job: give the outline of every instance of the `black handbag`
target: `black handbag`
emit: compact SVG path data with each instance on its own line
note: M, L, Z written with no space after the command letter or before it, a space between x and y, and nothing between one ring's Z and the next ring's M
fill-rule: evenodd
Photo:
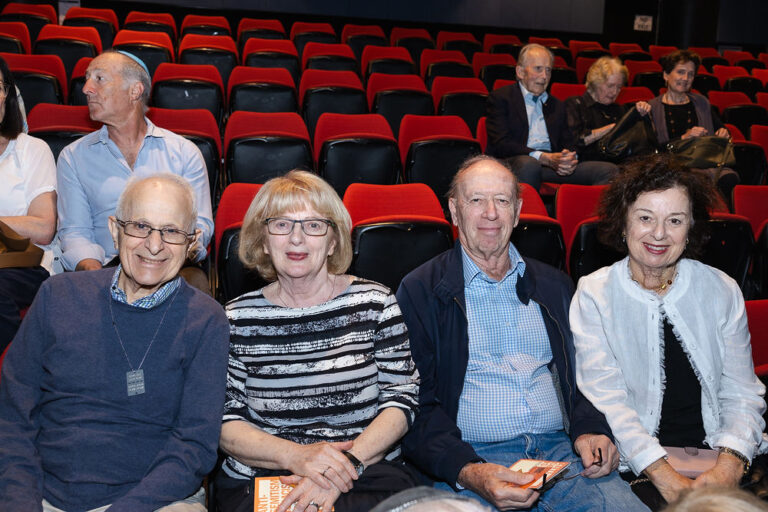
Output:
M696 169L704 169L728 167L734 167L736 163L732 142L727 138L715 136L702 136L676 140L667 143L667 150L675 155L682 165Z
M604 159L611 162L618 163L630 157L650 154L658 151L658 143L650 115L641 115L636 108L631 108L616 124L613 129L599 141L599 150Z

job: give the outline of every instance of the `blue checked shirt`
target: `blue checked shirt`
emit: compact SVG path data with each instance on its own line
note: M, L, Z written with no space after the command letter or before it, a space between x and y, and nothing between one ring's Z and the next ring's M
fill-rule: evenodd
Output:
M534 95L529 91L520 83L521 92L522 92L528 120L529 132L527 146L534 149L529 155L534 158L539 159L541 155L542 151L551 151L551 144L543 112L543 104L548 98L548 94L545 92L534 101Z
M509 249L511 267L502 280L497 282L488 277L462 249L469 342L469 357L463 390L460 399L456 425L462 430L462 439L467 442L494 442L505 441L525 433L546 433L562 430L564 426L560 403L553 376L547 366L553 357L539 305L531 300L527 306L520 301L516 293L517 280L525 271L525 262L511 243Z
M171 280L166 283L153 293L137 300L131 304L128 301L125 291L119 287L118 282L119 277L122 271L122 266L118 264L112 279L110 289L112 299L118 302L143 309L150 309L164 302L181 284L181 277L177 277Z

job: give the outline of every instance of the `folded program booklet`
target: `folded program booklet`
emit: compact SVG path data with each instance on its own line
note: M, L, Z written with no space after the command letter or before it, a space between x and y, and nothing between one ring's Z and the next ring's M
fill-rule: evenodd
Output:
M278 476L272 477L257 477L254 481L254 512L274 512L287 495L293 490L292 486L281 483ZM292 511L294 507L292 506L287 510ZM332 508L329 512L334 512Z
M522 488L540 489L545 483L543 478L546 473L546 482L553 480L559 474L569 466L569 462L554 461L527 459L521 459L510 467L511 470L533 475L534 479L532 482L522 485Z

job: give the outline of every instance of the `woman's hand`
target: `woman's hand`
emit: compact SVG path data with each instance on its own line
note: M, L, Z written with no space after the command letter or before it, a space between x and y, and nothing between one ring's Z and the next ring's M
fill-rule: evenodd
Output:
M330 489L326 489L314 483L311 479L296 475L286 476L281 476L280 480L283 484L295 486L278 507L275 512L287 512L293 504L293 512L318 512L323 511L330 512L335 502L341 493L335 486Z
M716 136L726 138L730 138L731 136L727 129L724 127L719 128L715 133Z
M354 444L350 441L333 443L322 442L306 445L294 444L286 459L288 463L285 467L294 474L309 478L317 485L326 490L335 488L342 492L348 492L352 487L353 481L359 478L351 461L341 452L351 449Z
M641 116L645 116L646 115L651 111L651 107L650 104L644 101L638 101L635 105L635 107L638 112Z
M666 460L662 458L653 463L644 470L644 472L667 502L671 502L675 501L683 490L692 487L694 481L679 474Z
M686 139L694 137L698 137L703 136L707 134L706 128L699 126L694 126L689 129L682 135L681 139Z
M693 483L693 487L717 486L736 487L741 480L744 470L744 465L742 461L736 457L730 454L721 452L714 467L703 473L696 478Z

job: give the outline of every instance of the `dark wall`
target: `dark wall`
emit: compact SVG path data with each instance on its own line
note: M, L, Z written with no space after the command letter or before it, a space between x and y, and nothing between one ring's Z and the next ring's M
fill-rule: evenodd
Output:
M387 20L403 20L423 23L469 25L515 28L548 32L575 32L599 34L603 28L604 0L389 0L383 1L335 0L254 0L247 2L240 0L165 0L157 4L209 10L250 10L268 12L292 13ZM117 0L109 3L121 3Z

